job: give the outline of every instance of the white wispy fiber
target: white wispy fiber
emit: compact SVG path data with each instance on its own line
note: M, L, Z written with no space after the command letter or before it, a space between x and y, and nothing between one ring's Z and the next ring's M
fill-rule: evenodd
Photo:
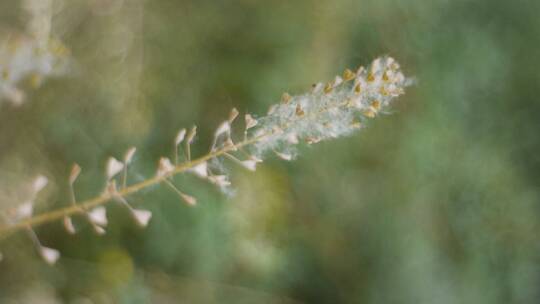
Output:
M281 103L271 107L267 116L257 118L257 124L247 123L251 128L247 131L251 138L261 137L249 147L249 152L260 159L267 152L272 150L279 156L287 160L292 159L295 149L295 145L301 141L310 144L333 138L345 136L362 127L367 120L381 114L385 113L395 98L404 93L404 88L412 84L412 80L404 76L398 63L392 57L382 57L373 61L368 68L361 67L355 72L347 69L342 76L337 76L334 81L326 84L315 84L311 92L293 97L285 93ZM247 116L246 122L253 122L252 116Z

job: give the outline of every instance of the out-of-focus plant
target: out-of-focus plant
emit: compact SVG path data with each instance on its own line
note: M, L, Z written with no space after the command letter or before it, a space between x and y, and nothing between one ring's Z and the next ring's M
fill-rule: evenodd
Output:
M0 35L0 102L5 100L15 105L21 105L25 99L25 93L22 87L27 86L34 88L40 87L45 78L63 75L68 71L69 66L70 50L59 40L51 36L51 21L53 13L52 0L24 0L23 5L29 16L25 33L7 31Z

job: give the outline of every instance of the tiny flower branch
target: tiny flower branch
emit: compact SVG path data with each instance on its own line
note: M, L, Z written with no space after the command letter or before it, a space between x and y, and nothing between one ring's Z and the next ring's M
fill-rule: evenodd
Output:
M105 168L105 188L102 194L90 199L77 203L74 185L82 169L77 164L73 165L68 181L71 201L66 207L41 214L33 215L33 201L38 192L46 186L47 180L43 177L37 178L33 185L34 194L31 201L23 204L9 215L5 225L0 227L0 240L20 230L30 231L30 235L42 257L51 265L58 259L59 253L40 244L32 227L52 222L62 220L66 231L70 234L75 234L77 230L71 218L76 214L83 215L98 235L105 234L108 222L105 204L109 202L117 202L124 206L139 227L147 227L153 215L150 211L133 207L128 200L129 196L151 186L163 183L178 195L181 201L193 207L198 203L196 198L180 189L174 182L173 177L179 174L191 174L225 191L231 186L223 162L227 160L253 172L269 153L287 161L293 160L298 153L297 147L302 144L310 145L326 140L346 136L364 127L368 120L388 112L388 108L396 97L404 93L404 89L413 82L403 75L397 62L391 56L375 59L368 68L361 67L354 72L348 69L328 83L316 83L308 93L293 96L288 93L283 94L280 103L271 106L266 116L258 117L250 113L243 116L243 135L241 141L235 142L232 131L239 115L238 110L232 109L227 119L222 122L215 131L208 154L192 159L191 146L197 134L196 125L188 130L180 129L173 141L173 162L166 156L161 157L157 163L156 174L148 179L130 185L128 179L129 175L128 166L133 160L137 148L132 147L126 152L122 161L112 157L107 160ZM185 157L179 156L182 143ZM121 186L117 189L117 179Z

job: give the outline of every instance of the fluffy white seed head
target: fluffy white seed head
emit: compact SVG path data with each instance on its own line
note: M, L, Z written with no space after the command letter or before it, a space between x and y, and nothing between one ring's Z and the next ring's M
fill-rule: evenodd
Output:
M403 75L394 59L390 57L382 57L375 60L367 69L359 68L357 74L348 69L343 73L343 77L339 76L325 85L318 83L313 86L311 92L301 95L287 97L287 102L283 102L273 105L266 116L259 118L256 126L252 126L248 133L251 138L257 137L261 138L255 144L251 145L248 152L260 158L267 152L273 150L294 152L294 145L300 142L311 144L324 140L346 136L357 130L368 120L386 112L389 107L396 97L404 93L405 87L411 85L412 81ZM285 153L280 152L279 156L288 160L294 153Z

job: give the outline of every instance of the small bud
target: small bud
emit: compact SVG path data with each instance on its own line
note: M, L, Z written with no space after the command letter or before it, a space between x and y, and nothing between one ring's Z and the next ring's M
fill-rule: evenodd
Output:
M259 122L250 115L251 114L246 114L245 117L246 130L251 129L249 128L255 127L258 123Z
M350 125L352 128L359 129L362 127L362 123L358 121L352 121Z
M374 107L370 107L366 109L361 113L365 116L369 118L374 118L376 115L376 111L372 108Z
M193 173L199 177L204 178L208 176L207 168L207 164L208 163L204 162L197 165L190 169Z
M230 126L229 121L225 121L218 127L214 135L215 137L216 138L223 134L231 132L230 131Z
M390 79L389 75L389 71L384 71L382 75L382 80L386 82L388 82Z
M186 129L184 128L180 130L179 131L175 139L175 145L177 146L184 140L186 133Z
M240 164L247 169L251 171L255 171L256 169L256 161L251 159L250 160L240 161Z
M235 108L233 108L230 113L228 119L229 123L231 123L235 120L239 113L237 109Z
M299 103L296 107L295 112L296 115L299 116L303 116L305 113Z
M278 108L276 104L272 105L271 105L268 110L267 114L270 115L274 114L275 110Z
M19 220L26 218L31 217L33 213L33 201L28 201L18 206L15 211L15 217L18 221Z
M360 94L362 90L361 89L361 85L362 84L358 83L354 86L354 91L356 94Z
M173 171L174 171L175 167L168 158L164 157L161 157L158 164L157 176L164 176L168 174Z
M327 83L324 88L324 92L327 94L331 93L334 87L333 87L332 83Z
M148 223L152 216L152 212L147 210L139 209L132 209L132 213L134 217L138 224L142 227L146 227L148 224Z
M332 85L334 88L338 86L342 83L343 83L343 80L340 76L336 76L334 80Z
M108 181L109 180L111 179L123 169L124 165L124 164L113 157L110 157L107 162L106 169L106 173Z
M282 103L287 104L289 103L292 97L286 92L284 93L283 94L281 98Z
M189 195L183 193L179 193L179 194L184 201L189 205L191 206L195 206L197 204L197 200L193 197Z
M106 232L106 230L102 227L97 225L93 225L93 228L96 234L100 235L104 235Z
M73 234L72 235L76 233L76 230L73 224L71 217L67 216L65 216L63 220L63 223L64 227L69 234Z
M230 151L237 151L237 148L231 138L227 138L224 143L224 147L231 148Z
M106 208L102 206L100 206L95 208L89 212L88 213L89 220L93 223L99 226L105 226L109 223L108 222L106 214Z
M186 138L188 144L191 144L197 133L197 126L193 126L191 130L189 132L187 136L187 140Z
M216 175L212 176L209 176L208 179L210 182L215 184L220 187L225 187L230 185L231 184L226 175Z
M105 190L106 190L105 194L114 195L118 192L117 191L116 181L114 180L110 181L108 181L107 185Z
M40 175L34 180L33 185L33 190L35 194L39 193L48 183L48 178L42 175Z
M126 165L130 163L133 157L136 152L136 147L132 147L127 150L127 151L124 158L124 162Z
M248 158L251 160L255 161L257 163L262 163L263 161L263 160L253 155L252 155Z
M81 171L81 167L76 163L74 163L71 169L71 171L69 177L69 183L71 186L75 182L79 175Z
M346 69L343 74L343 77L344 81L348 81L353 79L355 78L355 74L350 69Z
M380 101L376 100L373 100L371 103L371 105L375 111L378 111L380 108Z
M321 83L317 83L312 85L312 93L315 94L320 93L323 89L324 85Z
M379 72L382 68L382 58L377 58L371 63L370 70L372 74L375 74Z
M273 126L272 131L274 135L277 135L285 133L283 132L285 131L281 128L277 126ZM303 115L303 110L302 113Z
M310 144L315 144L321 141L321 138L312 137L308 137L306 140L307 144L312 145Z
M50 265L54 265L59 258L60 256L60 254L58 250L52 248L41 246L39 250L41 252L39 252L43 259Z
M288 161L292 160L293 156L291 154L283 153L278 152L274 151L277 156L284 160Z
M287 142L291 144L298 144L299 142L298 137L296 133L289 133L286 138Z

